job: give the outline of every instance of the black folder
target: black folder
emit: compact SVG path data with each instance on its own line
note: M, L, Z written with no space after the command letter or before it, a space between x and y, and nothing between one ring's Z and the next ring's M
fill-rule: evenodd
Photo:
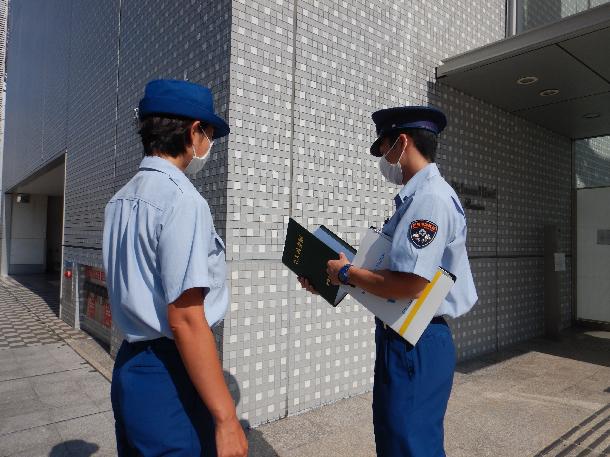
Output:
M290 217L289 221L282 262L297 275L307 278L320 295L333 306L337 306L347 293L339 293L340 286L333 286L326 274L328 260L335 260L339 258L339 253ZM333 240L348 257L356 254L356 250L324 226L320 226L320 232Z

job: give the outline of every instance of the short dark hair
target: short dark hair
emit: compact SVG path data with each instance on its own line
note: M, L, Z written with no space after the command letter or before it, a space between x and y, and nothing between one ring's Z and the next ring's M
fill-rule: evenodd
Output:
M144 149L145 155L150 156L156 152L160 152L176 157L184 153L186 148L191 145L191 141L189 133L192 124L195 120L183 117L161 116L152 115L146 117L140 121L139 133ZM201 122L201 129L205 129L207 125Z
M390 136L391 143L394 143L400 134L404 133L411 137L417 149L422 155L425 158L430 162L435 162L438 143L437 135L429 130L416 128L418 129L404 129L394 132Z

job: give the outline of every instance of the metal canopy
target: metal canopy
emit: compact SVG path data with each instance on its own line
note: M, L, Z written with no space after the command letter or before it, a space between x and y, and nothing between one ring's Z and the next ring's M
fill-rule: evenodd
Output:
M526 32L445 60L437 69L437 81L488 102L565 136L576 139L610 135L610 2L549 25ZM545 90L552 95L543 96Z

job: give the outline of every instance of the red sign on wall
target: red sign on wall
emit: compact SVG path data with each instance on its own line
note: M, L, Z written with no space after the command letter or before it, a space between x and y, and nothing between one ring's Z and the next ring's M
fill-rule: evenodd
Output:
M88 266L85 266L85 279L95 284L105 286L105 272L101 269L96 268Z
M105 299L103 303L104 313L103 320L103 324L105 327L110 328L111 326L112 319L111 314L111 308L108 299Z
M85 265L84 270L85 281L84 288L86 292L85 313L88 318L96 322L109 329L111 328L112 321L110 305L108 294L105 284L105 274L103 270Z
M90 319L95 319L95 311L97 298L98 296L93 292L88 292L87 297L87 304L86 311L87 317L92 318Z

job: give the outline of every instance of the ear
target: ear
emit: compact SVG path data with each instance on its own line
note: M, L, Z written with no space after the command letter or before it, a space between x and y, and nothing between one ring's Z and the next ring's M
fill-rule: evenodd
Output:
M199 132L199 126L200 122L199 121L195 121L191 123L189 130L188 137L189 141L189 145L193 144L195 142L196 136Z
M191 124L190 128L190 132L193 137L198 131L200 121L195 121Z
M399 136L399 140L401 148L404 150L408 147L410 140L408 136L404 133L401 133Z

